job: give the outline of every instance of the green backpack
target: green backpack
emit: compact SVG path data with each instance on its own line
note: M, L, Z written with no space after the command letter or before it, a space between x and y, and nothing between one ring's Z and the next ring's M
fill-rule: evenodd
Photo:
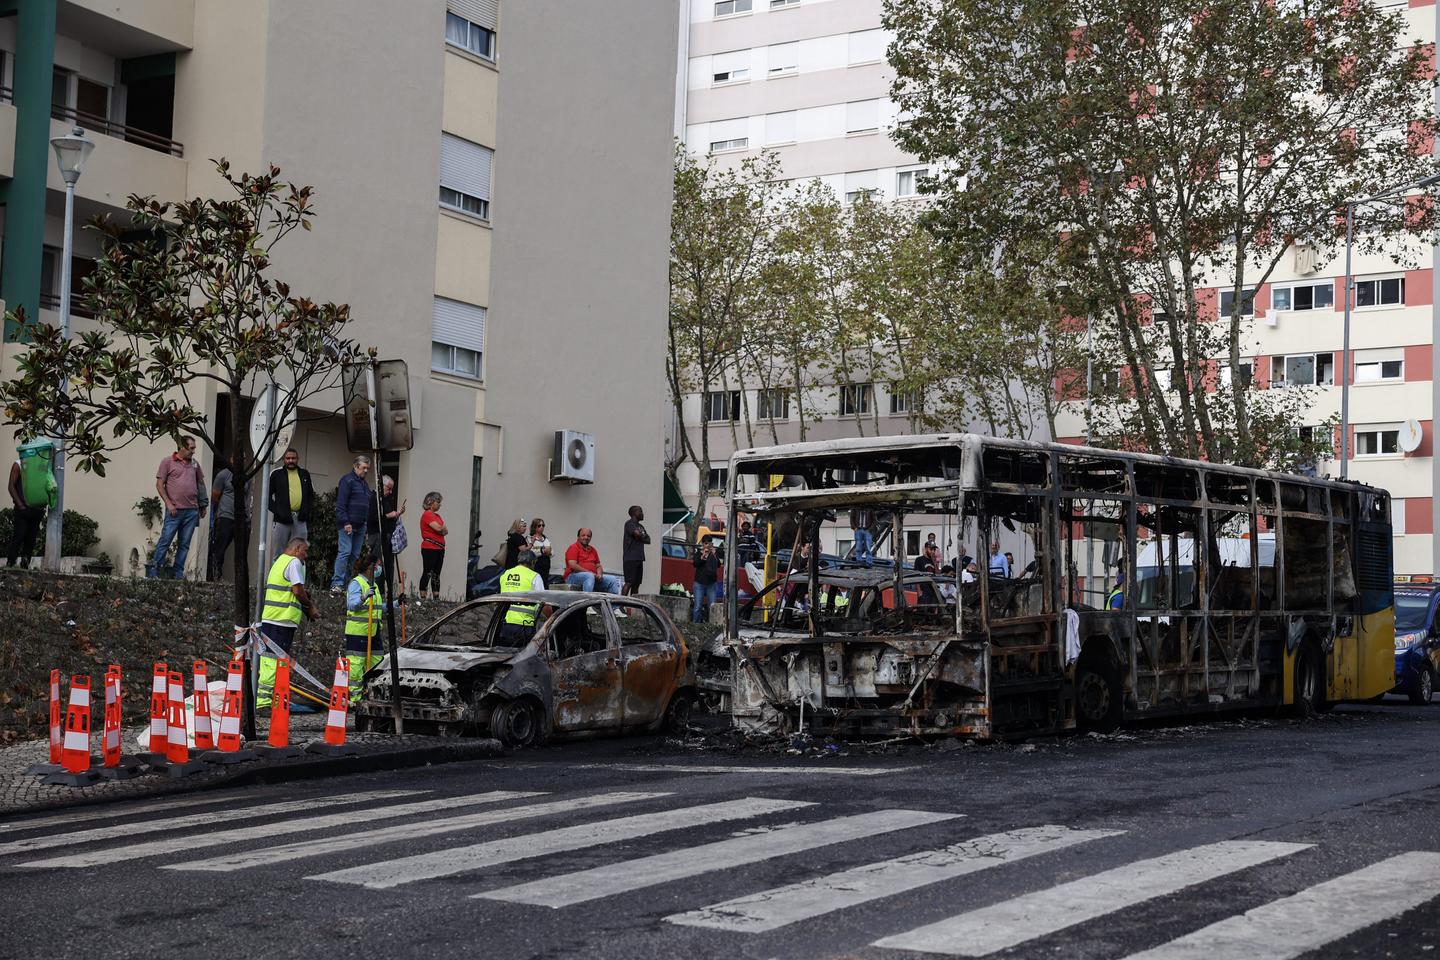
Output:
M57 486L52 470L54 444L52 440L44 439L20 445L17 450L21 476L21 493L27 505L31 507L45 506L53 509L57 500Z

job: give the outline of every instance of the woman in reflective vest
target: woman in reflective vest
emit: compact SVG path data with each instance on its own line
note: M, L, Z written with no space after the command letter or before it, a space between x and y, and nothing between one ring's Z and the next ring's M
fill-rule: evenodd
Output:
M544 589L544 582L533 570L534 554L526 548L518 552L516 565L505 571L500 578L500 590L502 594L516 592L539 591ZM521 645L529 640L535 629L537 606L532 604L509 604L500 636L509 645Z
M352 698L359 689L363 675L380 661L384 653L384 645L381 633L385 604L380 585L383 569L383 561L372 556L368 548L363 548L354 570L355 575L347 587L345 633L345 653L349 667L350 687ZM392 611L396 601L392 599L390 606Z

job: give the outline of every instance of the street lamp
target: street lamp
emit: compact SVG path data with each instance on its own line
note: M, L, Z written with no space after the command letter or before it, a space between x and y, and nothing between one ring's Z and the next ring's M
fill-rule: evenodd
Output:
M62 341L69 341L71 298L74 200L75 187L87 159L94 147L94 143L85 138L82 128L75 127L70 134L51 138L51 143L60 173L66 185L59 306ZM52 467L56 482L56 502L48 517L45 537L44 568L57 571L60 567L64 502L64 437L58 439L52 454ZM68 388L63 373L58 388L62 397Z

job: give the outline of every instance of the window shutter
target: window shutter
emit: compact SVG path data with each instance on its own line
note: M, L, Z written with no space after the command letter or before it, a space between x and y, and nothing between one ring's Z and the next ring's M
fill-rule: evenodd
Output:
M743 50L716 54L712 57L712 75L724 72L732 72L737 69L748 70L751 65L751 54L749 50Z
M487 201L491 201L491 171L493 154L492 150L448 133L442 133L442 144L440 174L440 185Z
M849 172L845 174L844 188L846 195L861 190L872 191L878 189L878 171L874 170Z
M852 64L881 60L885 55L886 37L883 29L874 29L865 31L853 32L848 35L848 61Z
M749 119L744 117L721 121L715 121L710 124L710 141L714 142L747 138L749 131Z
M767 114L765 119L766 143L771 144L789 143L796 141L796 110L777 113Z
M848 102L846 106L846 133L878 129L879 124L879 100L874 100Z
M432 336L433 341L482 353L484 349L486 308L438 296L433 299Z
M496 31L498 19L497 0L448 0L448 7L450 11L476 24L492 31Z

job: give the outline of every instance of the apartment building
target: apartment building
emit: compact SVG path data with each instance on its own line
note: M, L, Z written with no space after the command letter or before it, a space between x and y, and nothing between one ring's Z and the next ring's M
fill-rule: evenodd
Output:
M488 558L513 518L543 516L562 549L580 525L593 526L601 556L618 569L622 524L632 503L660 514L664 336L678 10L649 0L615 0L602 6L553 0L306 0L12 0L0 3L0 224L4 239L0 299L55 323L64 191L47 140L78 124L96 145L77 186L77 223L101 212L119 213L131 192L178 200L222 188L209 159L223 156L242 172L277 163L286 179L315 186L316 229L283 243L274 274L308 297L351 305L350 338L408 364L416 448L382 463L407 500L412 547L400 565L418 576L418 519L425 492L440 491L450 532L443 582L447 594L461 592L469 534L482 529ZM99 520L101 544L123 570L147 534L130 503L153 492L155 465L169 446L137 444L119 454L105 479L70 471L66 504ZM322 398L303 417L292 441L319 489L332 489L351 462L336 398ZM568 429L593 436L593 483L552 480L555 433ZM90 236L76 230L76 290L97 250ZM3 374L12 376L25 337L11 329L3 345ZM192 549L192 569L203 570L203 532ZM212 417L222 400L206 398Z

